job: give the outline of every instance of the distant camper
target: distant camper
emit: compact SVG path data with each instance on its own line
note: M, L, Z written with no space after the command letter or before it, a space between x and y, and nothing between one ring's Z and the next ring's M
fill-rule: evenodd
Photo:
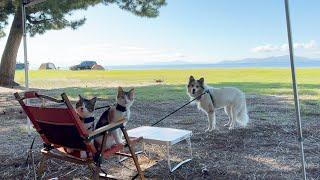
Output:
M56 68L54 64L52 63L44 63L40 65L39 70L56 70Z
M25 68L25 64L23 63L17 63L16 66L16 70L23 70Z
M73 70L102 70L102 67L104 70L104 68L96 63L96 61L82 61L80 64L72 66L68 69Z

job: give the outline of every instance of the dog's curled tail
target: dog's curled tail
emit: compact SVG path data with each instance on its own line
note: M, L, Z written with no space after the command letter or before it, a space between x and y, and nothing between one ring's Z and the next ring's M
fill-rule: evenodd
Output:
M249 117L247 111L246 103L243 103L240 110L237 115L237 120L240 124L242 127L246 127L249 121Z

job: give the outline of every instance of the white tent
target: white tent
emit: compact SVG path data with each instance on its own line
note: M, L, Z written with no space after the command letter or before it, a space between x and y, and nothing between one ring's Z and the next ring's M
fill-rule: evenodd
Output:
M290 19L289 4L288 0L284 0L286 17L287 29L288 40L289 48L290 60L291 68L292 80L292 84L294 99L296 116L297 126L297 137L299 142L301 154L302 169L303 175L303 179L307 180L306 179L306 171L305 166L306 166L304 153L303 140L301 121L300 110L299 100L298 89L296 80L295 63L294 56L294 52L292 40L291 25ZM47 1L45 0L23 0L22 8L23 30L24 55L25 71L25 86L27 91L29 88L28 70L29 70L27 54L27 43L25 23L26 21L26 15L25 10L27 7L35 5L42 2ZM28 119L28 131L30 135L30 122Z

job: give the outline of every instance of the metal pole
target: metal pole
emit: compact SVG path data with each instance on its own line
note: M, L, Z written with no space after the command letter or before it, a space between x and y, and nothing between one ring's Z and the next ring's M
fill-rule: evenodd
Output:
M287 27L288 40L290 56L291 69L292 79L292 86L294 95L295 107L296 116L297 124L297 130L298 140L300 145L301 155L302 167L303 175L303 179L305 180L307 179L306 174L306 165L304 152L303 139L302 129L301 122L300 108L299 101L298 89L296 79L295 65L294 58L294 51L293 47L292 38L291 26L289 8L289 4L288 0L284 0L285 4L286 17Z
M26 28L26 11L25 2L26 1L22 0L22 19L23 37L24 55L25 73L25 90L28 91L29 89L29 79L28 75L29 67L27 52L27 45ZM27 128L28 134L30 137L31 133L31 124L29 118L27 118ZM27 100L26 104L30 103Z

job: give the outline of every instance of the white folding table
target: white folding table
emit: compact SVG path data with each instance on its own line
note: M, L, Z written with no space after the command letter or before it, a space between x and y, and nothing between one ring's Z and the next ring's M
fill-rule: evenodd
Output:
M147 126L143 126L141 127L135 128L128 131L128 135L133 138L138 137L143 137L143 152L144 150L144 144L146 143L151 144L162 145L166 146L166 157L168 164L168 165L170 172L174 171L182 165L188 162L192 159L192 152L191 141L192 131L177 129L170 128L154 127ZM184 160L175 166L173 168L171 165L171 161L170 150L172 146L184 140L187 142L190 155L190 157Z

